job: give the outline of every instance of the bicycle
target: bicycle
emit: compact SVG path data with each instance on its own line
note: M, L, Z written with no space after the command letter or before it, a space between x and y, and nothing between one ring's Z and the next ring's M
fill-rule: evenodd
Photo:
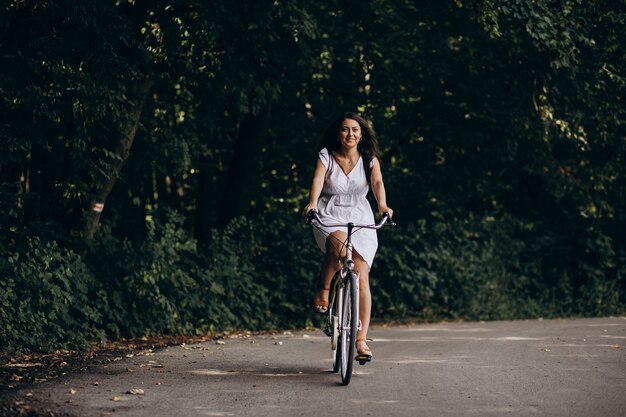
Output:
M361 229L379 229L387 224L395 226L395 222L390 219L386 212L378 223L373 225L361 225L352 223L340 224L324 224L315 210L311 210L307 216L307 222L316 227L313 220L325 227L347 227L346 255L342 262L342 266L334 275L331 281L327 314L327 322L324 333L331 338L331 349L333 353L333 372L341 372L342 385L349 385L352 374L353 362L358 361L362 366L372 358L362 355L354 355L357 332L360 328L359 311L359 283L358 274L355 270L352 254L352 235L354 231Z

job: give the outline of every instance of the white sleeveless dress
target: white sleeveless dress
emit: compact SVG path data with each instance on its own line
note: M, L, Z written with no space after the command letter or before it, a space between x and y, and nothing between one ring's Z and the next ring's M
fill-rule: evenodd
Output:
M362 156L349 174L345 174L339 164L325 147L319 153L319 158L326 169L326 175L324 185L318 203L319 216L324 223L349 223L372 225L375 221L371 207L366 197L370 187L367 179ZM368 229L355 230L352 236L353 249L364 258L370 269L378 246L376 230ZM322 229L313 228L315 239L320 249L325 253L327 236L331 233L338 230L348 233L346 227L319 227ZM373 159L369 167L373 167Z

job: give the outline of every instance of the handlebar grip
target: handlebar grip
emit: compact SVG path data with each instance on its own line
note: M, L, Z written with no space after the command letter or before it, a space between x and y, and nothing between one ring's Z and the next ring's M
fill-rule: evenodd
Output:
M381 222L383 218L385 220L384 224L389 224L393 226L397 226L396 225L395 221L393 221L388 212L384 212L386 213L382 213L382 215Z
M308 224L313 220L317 219L318 218L318 214L316 210L311 210L307 213L306 222Z

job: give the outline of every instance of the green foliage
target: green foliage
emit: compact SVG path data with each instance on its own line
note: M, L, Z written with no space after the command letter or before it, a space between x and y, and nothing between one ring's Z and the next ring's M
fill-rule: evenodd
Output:
M598 233L590 240L585 233L582 243L574 234L548 237L549 232L537 228L537 224L524 222L511 217L500 218L486 217L461 222L457 221L425 223L420 222L397 231L387 231L381 239L382 245L372 275L375 314L386 318L411 317L431 320L444 318L477 320L516 319L535 317L598 316L624 313L624 280L615 268L617 258L607 237Z
M106 284L100 289L99 297L103 305L101 309L109 332L115 335L140 335L145 331L160 333L177 331L186 325L185 317L180 311L191 307L187 295L197 293L197 283L190 271L195 250L195 243L187 238L186 233L180 227L180 219L174 218L159 227L150 222L146 240L139 245L134 245L129 240L118 241L110 234L110 230L103 230L103 236L91 250L89 261L94 269L99 281Z
M182 218L172 212L163 223L150 223L146 240L137 246L128 241L117 241L109 227L102 228L88 258L89 263L102 286L98 291L98 303L107 334L115 337L154 334L235 329L267 329L276 326L288 327L306 324L308 299L312 292L317 261L306 255L294 272L294 261L304 254L311 254L311 247L302 248L302 227L294 228L278 218L249 220L242 218L235 219L223 231L214 230L211 246L201 251L182 227ZM302 276L308 277L304 282L296 278Z
M520 271L517 265L508 263L518 261L523 243L512 238L510 221L496 221L492 217L483 220L439 222L428 224L421 222L397 233L388 232L384 240L377 266L372 272L374 276L382 275L375 280L381 288L381 303L376 305L377 314L387 317L416 317L424 319L461 318L476 320L517 318L532 316L537 313L538 302L532 298L537 292L532 286L537 283L538 275L531 275L534 271Z
M317 321L309 306L315 290L321 253L314 243L309 225L305 227L296 216L288 218L270 215L252 219L236 218L222 231L214 230L211 246L201 251L184 230L181 216L170 212L163 222L150 223L145 241L139 244L116 239L110 226L102 227L85 260L52 242L29 237L21 251L5 250L1 265L0 317L4 350L43 350L81 346L94 338L113 337L136 337L149 334L186 333L236 329L259 329L301 327ZM595 233L592 239L578 242L573 235L548 237L534 225L510 217L498 219L488 217L467 221L417 222L381 231L379 253L371 273L374 318L457 319L483 320L582 315L624 314L624 281L615 268L617 259L606 236ZM582 244L584 253L575 253Z
M90 341L104 337L101 314L90 301L89 292L94 284L93 276L80 257L70 250L61 248L54 242L46 242L33 235L22 242L13 242L10 248L3 248L0 266L0 350L49 350L61 347L85 347Z

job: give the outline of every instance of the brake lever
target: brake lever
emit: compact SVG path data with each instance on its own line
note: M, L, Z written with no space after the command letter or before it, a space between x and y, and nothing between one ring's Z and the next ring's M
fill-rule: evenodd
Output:
M387 219L385 223L384 224L386 225L397 226L397 225L394 220L390 217L388 213L383 213L383 217L387 217Z

